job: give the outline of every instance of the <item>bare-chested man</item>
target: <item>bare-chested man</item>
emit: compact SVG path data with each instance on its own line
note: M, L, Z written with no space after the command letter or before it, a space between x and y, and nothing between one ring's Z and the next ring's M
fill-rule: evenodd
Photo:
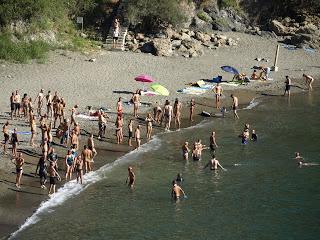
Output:
M97 152L95 148L94 139L93 134L91 133L88 139L87 144L88 148L92 151L93 156L92 157L93 160L94 158L97 154Z
M219 109L220 107L221 98L223 90L219 83L217 83L217 84L214 88L214 90L213 90L215 94L216 108Z
M50 178L50 185L48 193L49 197L52 193L54 194L56 190L56 184L57 180L61 180L60 176L57 171L55 166L55 162L50 162L50 167L49 165L48 171Z
M218 166L219 167L223 170L226 171L226 169L222 167L222 166L219 161L215 158L215 155L212 155L212 159L206 164L204 168L206 168L210 166L210 170L218 170Z
M70 137L71 139L71 146L74 146L77 151L79 147L79 140L78 136L75 131L76 130L72 130Z
M171 195L172 199L176 201L180 199L182 193L185 199L187 197L183 189L178 185L176 181L174 181L172 182L173 186L172 188Z
M215 131L212 131L212 133L210 137L210 149L213 151L215 151L218 146L216 142L216 135Z
M63 101L59 100L57 102L57 107L56 112L54 118L54 128L56 128L56 123L58 118L59 120L59 124L63 123L62 122L63 116L63 111L64 107L62 102Z
M166 100L163 112L164 114L164 120L165 126L165 130L170 130L170 127L173 114L173 108L170 104L169 100Z
M133 94L132 100L134 107L134 113L133 111L134 117L138 117L138 110L140 102L140 92L138 89L135 94Z
M188 142L185 142L182 146L182 152L184 160L188 160L188 156L190 151Z
M14 106L15 104L14 112L14 116L19 118L20 116L21 101L21 97L17 89L14 96Z
M37 128L36 125L36 120L34 115L32 115L32 118L30 123L31 131L30 145L33 147L35 146L34 141L34 140L36 133Z
M21 179L23 171L23 166L25 162L25 161L22 157L22 153L18 153L20 154L15 158L12 161L14 165L15 163L16 169L16 181L15 186L20 189L21 183Z
M76 122L76 114L78 106L76 104L71 110L71 115L70 120L71 118L70 123L70 127L73 123L75 126Z
M239 119L239 117L237 113L238 106L239 102L237 97L232 94L231 93L231 97L233 101L232 104L232 109L234 114L234 118L237 119Z
M117 103L117 114L121 116L122 118L123 110L122 99L120 96Z
M44 89L41 89L36 98L35 101L37 105L37 112L38 116L41 116L42 114L42 107L44 99Z
M154 110L154 120L159 124L160 124L162 115L162 110L158 102L156 102L156 105L153 110Z
M75 172L76 170L77 183L79 183L79 179L81 184L83 183L83 161L81 156L78 156L75 161Z
M99 140L103 138L105 135L107 120L105 119L110 118L107 115L100 110L99 109L98 118L98 125L99 129L98 138Z
M175 100L175 101L173 109L173 112L175 120L175 127L176 129L180 129L181 121L181 110L182 106L181 101L180 103L177 97Z
M140 125L138 125L135 131L135 136L136 146L137 150L140 146L141 144L141 136Z
M13 120L13 116L15 109L14 98L15 94L13 91L12 94L10 97L10 108L11 112L10 110L11 120Z
M133 169L130 165L128 168L128 176L126 180L126 185L127 183L129 187L132 188L134 187L135 181L136 177L135 179L135 173L134 175Z
M53 104L53 96L51 95L51 91L49 90L46 96L46 98L47 104L46 102L47 110L47 115L49 119L49 117L53 118L54 117Z
M191 99L190 104L190 114L189 119L192 123L194 120L193 119L195 108L195 100L193 99Z
M17 134L17 130L18 129L14 128L14 131L11 136L12 152L12 154L15 158L17 155L17 146L19 143L18 135Z
M122 115L117 115L116 124L115 122L116 128L116 132L117 144L118 144L122 143L123 139L123 120L121 116Z
M10 138L9 133L9 122L7 121L3 126L3 131L2 129L4 136L4 142L3 146L4 154L7 154L7 148L9 141Z
M92 160L93 156L92 151L86 146L88 145L85 145L81 155L85 166L85 173L87 173L91 171L92 171L92 162L93 162Z
M308 87L311 92L312 90L312 83L314 82L314 78L313 77L309 75L303 74L303 78L305 79L306 84Z

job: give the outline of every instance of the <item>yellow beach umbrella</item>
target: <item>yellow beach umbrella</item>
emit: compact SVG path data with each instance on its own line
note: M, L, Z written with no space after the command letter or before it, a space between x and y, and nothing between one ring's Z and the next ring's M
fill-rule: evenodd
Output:
M165 87L158 83L153 83L155 84L151 84L151 88L152 90L160 95L167 96L169 96L169 92Z

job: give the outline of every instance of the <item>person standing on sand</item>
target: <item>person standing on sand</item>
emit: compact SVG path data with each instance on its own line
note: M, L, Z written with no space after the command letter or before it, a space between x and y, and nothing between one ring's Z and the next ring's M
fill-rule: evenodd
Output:
M52 193L55 194L56 190L56 181L59 180L59 181L61 180L60 176L57 171L55 167L55 163L54 162L50 162L50 165L48 171L50 178L50 185L48 193L48 194L50 197Z
M138 89L134 95L133 93L132 101L134 106L134 110L133 114L136 119L138 116L138 110L140 102L140 93Z
M49 115L53 120L54 116L53 103L53 96L51 95L51 91L49 90L46 96L46 98L47 104L46 102L47 110L47 115L49 119Z
M162 111L161 107L160 107L158 102L156 102L156 105L153 110L154 110L154 120L159 124L160 124L162 115Z
M15 94L13 91L12 94L10 97L10 108L11 112L10 110L11 120L13 120L13 116L15 108L14 99Z
M220 103L223 90L219 83L217 83L216 86L215 85L213 92L214 90L215 95L216 109L219 109L220 107Z
M20 114L21 102L21 97L17 89L14 96L14 103L15 107L14 114L15 117L20 118Z
M70 120L71 118L70 123L70 127L73 123L75 126L76 122L76 110L77 112L78 105L75 105L71 110L71 115Z
M147 131L146 132L146 136L148 142L151 138L152 132L152 128L153 124L152 126L154 120L151 115L151 113L148 113L148 114L145 120L146 124Z
M92 157L92 161L94 158L97 154L97 152L95 148L94 139L93 134L91 133L88 139L87 143L88 147L92 152L93 156Z
M178 201L180 198L182 193L185 199L187 197L183 189L179 186L175 180L172 183L173 187L172 185L171 197L173 200Z
M210 148L214 153L216 149L217 147L218 149L218 146L216 142L216 135L215 131L212 131L212 133L210 137Z
M72 179L72 175L74 166L74 156L72 154L71 150L68 150L67 155L65 157L66 172L65 177L66 181L68 181L68 177L70 181Z
M59 126L62 122L63 116L63 107L64 109L63 102L60 100L57 101L57 106L56 113L54 117L54 128L56 128L56 124L58 118L59 120Z
M121 116L122 118L123 110L122 99L120 96L117 103L117 114Z
M75 161L75 168L76 172L77 182L78 184L80 179L80 184L83 184L83 161L81 157L82 156L78 156Z
M184 160L188 160L188 156L190 151L188 144L188 142L185 142L183 146L182 145L182 150L183 158Z
M13 157L16 157L17 155L17 145L19 145L19 140L17 134L17 130L18 129L14 128L14 131L11 136L12 152Z
M118 114L116 121L115 126L116 124L116 130L117 144L118 144L122 143L123 137L123 120L121 116L119 115Z
M92 171L91 163L92 159L92 151L85 145L81 155L83 162L85 166L85 173L87 173L91 171Z
M303 78L305 79L306 84L308 87L309 91L312 91L313 87L312 89L312 83L314 82L314 78L313 77L309 75L303 74Z
M132 144L133 132L133 119L130 119L128 126L128 144L131 148Z
M98 115L98 125L99 129L98 138L100 141L105 135L107 121L106 118L110 118L101 111L103 110L99 110Z
M176 129L180 129L181 121L181 111L182 105L179 101L177 97L175 100L175 101L173 109L173 111L175 122L175 127Z
M135 136L136 146L137 150L140 146L141 144L141 136L140 125L138 125L135 131Z
M237 113L238 104L239 102L237 97L232 94L231 93L231 97L233 100L232 105L232 109L234 114L234 118L237 119L239 119L239 117Z
M126 185L127 183L129 187L132 188L134 187L135 181L136 180L135 175L133 171L133 169L130 165L128 168L128 176L126 180Z
M36 134L36 128L37 130L36 124L36 120L34 115L33 115L30 123L31 131L30 145L33 147L35 146L34 142L34 138Z
M44 89L41 89L36 98L35 101L37 104L37 112L38 116L41 116L42 114L42 106L44 98Z
M19 154L16 158L12 160L13 164L15 164L16 168L16 181L15 185L18 189L22 188L20 187L21 185L21 179L23 171L23 166L25 162L25 161L22 157L22 153L19 153Z
M173 109L171 105L170 104L169 100L166 100L163 112L164 112L164 116L165 128L166 131L169 131L170 129L171 122L173 113Z
M78 150L79 146L79 141L78 136L75 131L76 130L72 130L72 132L70 136L71 140L71 146L75 146L75 149Z
M212 159L205 165L204 169L210 166L210 170L218 170L218 166L219 167L223 170L226 171L226 169L222 167L222 166L219 161L215 158L215 155L212 155Z
M194 113L195 109L195 100L193 99L191 99L190 104L190 114L189 119L192 123L194 121L193 118Z
M45 184L47 180L47 165L44 157L42 156L41 156L38 162L35 173L35 177L37 174L39 168L40 185L42 189L46 189Z
M113 23L113 48L116 48L117 46L117 42L119 37L120 31L120 24L118 18L116 18Z
M290 96L290 90L292 82L290 78L288 77L290 76L285 76L286 79L285 84L285 90L283 95L284 97L287 92L288 96Z
M4 153L6 156L7 152L7 148L9 141L10 137L9 134L9 122L7 121L3 126L4 142L3 147Z

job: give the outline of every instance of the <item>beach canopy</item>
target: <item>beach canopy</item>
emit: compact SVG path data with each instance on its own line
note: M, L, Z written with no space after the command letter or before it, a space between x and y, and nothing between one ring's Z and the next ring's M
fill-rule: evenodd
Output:
M233 67L229 66L222 66L221 68L223 71L231 73L236 75L239 74L239 71Z
M145 83L149 83L154 82L154 81L151 76L143 74L141 75L140 75L134 78L136 79L134 80Z
M169 96L169 91L163 86L157 83L155 83L151 85L152 90L160 95L167 96Z

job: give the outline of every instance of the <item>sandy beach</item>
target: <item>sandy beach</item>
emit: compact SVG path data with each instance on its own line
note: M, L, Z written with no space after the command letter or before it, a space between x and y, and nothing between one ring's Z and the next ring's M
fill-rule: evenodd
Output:
M131 96L130 92L143 87L141 83L134 81L134 77L142 73L150 75L170 91L170 97L158 96L142 96L142 102L150 103L150 106L140 108L142 120L146 113L151 111L151 107L158 101L162 106L167 98L173 103L175 98L179 98L183 102L184 109L182 118L186 119L188 115L188 103L192 97L196 99L196 115L204 111L215 112L212 90L198 96L176 93L178 89L183 89L187 83L211 79L218 75L222 75L224 81L230 81L233 76L229 73L223 73L219 66L229 65L251 76L253 66L272 66L277 44L276 39L269 39L238 33L227 33L226 35L233 38L239 38L239 45L235 47L220 48L216 50L208 50L203 57L188 59L177 57L167 58L128 52L116 52L102 51L89 55L60 50L51 52L46 64L39 64L35 63L25 64L0 63L0 81L2 85L0 92L0 125L4 124L9 115L9 99L11 92L18 89L20 94L27 93L34 99L41 88L45 89L45 93L49 90L56 91L67 100L66 117L70 117L70 108L77 103L80 112L85 112L87 106L102 107L109 109L109 117L105 142L95 139L98 155L95 162L95 170L132 150L126 144L127 138L122 145L117 145L114 134L117 98L122 97L124 102L130 100ZM0 166L0 231L0 237L6 236L24 222L47 196L47 192L39 188L39 179L34 176L36 165L41 152L40 148L33 149L28 146L29 135L24 135L19 149L24 153L26 162L21 191L17 191L14 186L15 177L14 166L10 161L9 156L1 155ZM222 105L230 109L231 103L230 93L234 93L239 99L242 106L248 105L255 98L263 97L263 95L279 95L283 93L285 76L288 75L294 79L293 84L298 87L291 88L293 92L303 91L306 87L302 79L303 72L318 77L320 57L318 53L309 53L302 49L290 50L281 47L278 63L279 72L271 72L270 77L274 80L251 82L247 85L235 86L223 86L225 91ZM87 134L92 131L96 136L98 131L97 122L78 119L82 129L80 150L87 139ZM30 131L30 126L23 120L10 121L10 129L17 126L20 131ZM124 104L124 117L126 121L132 117L132 106ZM67 149L61 147L56 147L61 162ZM258 58L269 58L269 62L258 62L253 59ZM190 125L189 121L184 121L183 128ZM164 130L159 127L155 127L155 133ZM127 126L125 122L124 135L127 136ZM89 58L96 58L96 62L89 62ZM201 117L197 116L195 123L201 121ZM37 137L38 145L40 142L40 133ZM144 125L140 118L135 124L139 122ZM143 126L143 137L145 129ZM227 117L232 117L230 113Z

